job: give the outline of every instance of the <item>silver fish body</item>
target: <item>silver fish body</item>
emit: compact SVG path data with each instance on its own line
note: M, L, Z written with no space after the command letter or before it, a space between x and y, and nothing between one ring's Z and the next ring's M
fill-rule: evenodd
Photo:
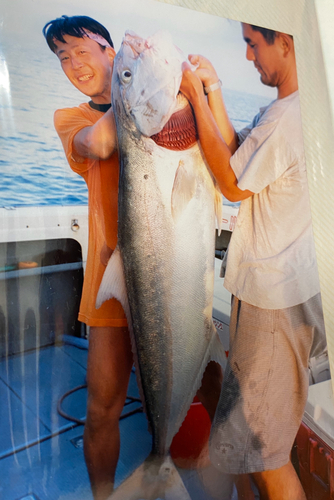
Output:
M159 33L145 41L136 36L127 34L121 48L114 61L112 103L116 120L120 160L118 246L109 262L98 296L99 303L113 295L121 300L128 316L137 370L146 413L152 430L152 453L149 461L159 468L164 464L163 471L171 470L171 463L167 456L173 438L180 426L199 387L206 366L210 359L223 359L223 352L212 321L212 309L214 274L214 250L217 207L221 207L221 197L207 168L197 142L185 149L176 151L158 145L151 139L178 113L192 116L188 102L178 92L182 74L181 70L182 56L165 35ZM146 493L137 485L138 492L130 495L129 485L117 489L112 498L156 498L161 492ZM179 483L179 498L189 498ZM121 282L123 272L125 283L117 292L115 282ZM143 483L140 473L135 481ZM161 477L157 481L162 488Z

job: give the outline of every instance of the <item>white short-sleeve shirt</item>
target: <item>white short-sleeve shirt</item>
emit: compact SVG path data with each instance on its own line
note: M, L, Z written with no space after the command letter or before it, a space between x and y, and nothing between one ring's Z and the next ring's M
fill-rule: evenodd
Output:
M320 291L311 221L310 206L303 143L299 99L298 91L283 99L275 100L255 117L251 125L239 133L240 146L230 160L231 166L238 180L238 187L243 190L250 190L255 194L241 203L238 218L230 243L224 284L227 289L241 300L264 309L281 309L303 303Z

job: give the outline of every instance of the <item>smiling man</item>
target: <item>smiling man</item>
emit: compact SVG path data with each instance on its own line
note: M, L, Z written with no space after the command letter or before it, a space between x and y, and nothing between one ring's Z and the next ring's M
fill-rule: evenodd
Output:
M185 62L181 89L191 102L195 114L200 141L208 163L225 197L232 201L241 201L237 223L230 242L224 286L232 293L229 359L211 435L211 459L216 466L225 472L239 475L251 473L259 487L261 499L280 500L305 500L305 495L290 460L290 452L301 421L307 397L309 357L320 354L326 345L315 251L313 237L302 132L295 56L293 39L290 35L247 24L242 24L243 37L247 45L246 59L253 62L263 84L277 88L277 99L260 111L251 124L237 134L228 117L220 90L221 84L211 63L201 56L189 56L190 61L199 66L194 73Z
M120 444L119 419L125 401L132 364L132 355L126 319L120 303L115 299L108 300L96 311L95 304L97 292L108 260L117 243L117 219L119 167L116 146L116 132L111 105L111 77L115 53L109 33L100 23L86 16L63 17L46 24L43 31L50 49L57 55L65 75L78 90L90 98L89 102L76 107L59 110L55 112L55 126L63 145L70 168L84 178L88 187L89 225L88 255L79 314L79 320L90 326L87 375L88 393L87 415L84 436L84 454L95 500L105 500L112 491Z

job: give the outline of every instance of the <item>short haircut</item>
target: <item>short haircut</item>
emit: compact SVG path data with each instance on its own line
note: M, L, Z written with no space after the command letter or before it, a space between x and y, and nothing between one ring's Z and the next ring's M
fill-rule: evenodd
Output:
M265 39L268 45L273 45L277 36L279 32L269 29L261 27L254 25L250 25L253 30L261 32L261 33ZM293 39L292 35L288 35L292 38Z
M255 31L260 31L263 36L268 44L270 45L274 44L275 39L277 35L277 32L270 29L260 27L255 25L251 25L251 28Z
M46 24L43 29L43 34L50 49L55 53L57 48L55 41L59 41L63 43L67 43L63 37L65 34L79 38L83 38L85 35L85 29L93 33L101 36L108 42L111 47L113 47L113 43L107 29L98 22L91 18L86 16L73 16L69 17L63 14L63 16L47 23ZM105 51L105 47L100 45L101 49Z

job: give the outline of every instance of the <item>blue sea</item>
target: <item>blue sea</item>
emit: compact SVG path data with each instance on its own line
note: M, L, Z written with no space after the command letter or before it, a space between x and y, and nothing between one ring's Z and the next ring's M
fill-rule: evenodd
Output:
M60 205L87 204L87 188L82 178L71 171L66 161L61 143L53 127L53 114L56 109L74 106L88 99L71 86L62 72L57 59L48 49L36 51L33 47L25 46L22 51L22 45L13 43L0 48L0 185L0 207L15 207L25 205ZM267 105L271 101L266 97L237 92L226 89L224 95L229 115L236 129L239 130L250 122L261 106Z

